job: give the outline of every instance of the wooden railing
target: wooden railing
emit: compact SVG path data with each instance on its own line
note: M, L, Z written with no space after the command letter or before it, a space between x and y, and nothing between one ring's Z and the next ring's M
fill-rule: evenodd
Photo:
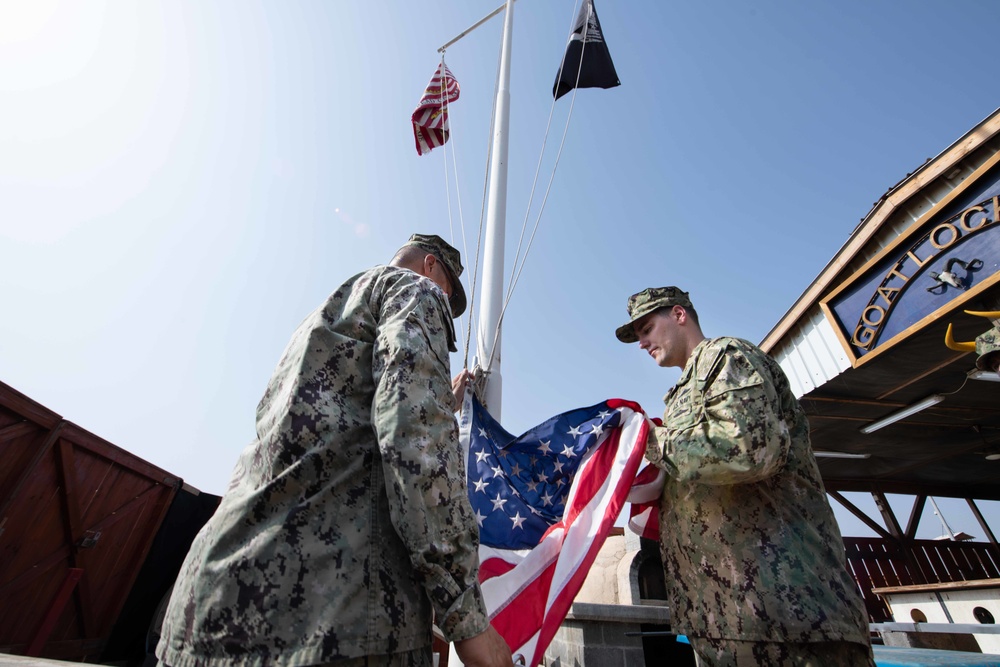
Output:
M864 598L870 622L885 622L893 620L887 604L882 598L872 592L873 588L996 578L1000 577L1000 553L990 543L981 543L929 540L912 540L906 549L900 542L876 538L844 538L848 567L858 584Z

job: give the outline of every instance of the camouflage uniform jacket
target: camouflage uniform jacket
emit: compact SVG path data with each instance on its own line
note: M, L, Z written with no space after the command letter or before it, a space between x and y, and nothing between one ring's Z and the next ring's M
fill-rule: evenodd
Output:
M726 337L702 341L692 353L676 386L665 397L664 426L655 428L647 444L647 459L667 472L660 513L661 550L676 628L690 635L736 640L781 642L848 641L868 644L867 621L856 585L846 568L844 547L810 447L807 420L778 364L760 349L743 340Z
M169 604L156 656L169 667L258 667L311 665L346 657L392 653L430 647L432 614L448 641L463 639L484 631L488 623L478 581L478 528L468 503L448 368L454 332L446 297L437 284L406 269L382 266L350 278L297 328L257 408L257 437L241 455L218 511L197 536L184 563Z

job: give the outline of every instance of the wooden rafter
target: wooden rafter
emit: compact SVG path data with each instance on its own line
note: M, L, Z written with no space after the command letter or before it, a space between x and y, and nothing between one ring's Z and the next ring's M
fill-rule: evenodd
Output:
M841 493L827 489L827 493L833 497L844 507L857 518L879 535L886 539L893 539L893 537L885 528L881 526L869 517L860 509L843 496Z

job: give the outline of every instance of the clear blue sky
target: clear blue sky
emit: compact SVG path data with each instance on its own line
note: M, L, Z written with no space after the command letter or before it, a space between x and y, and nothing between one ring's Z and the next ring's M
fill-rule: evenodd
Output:
M499 17L449 49L446 60L463 88L451 112L459 180L453 183L450 224L443 151L417 157L409 117L438 62L437 48L500 4L500 0L236 2L0 1L0 380L93 432L215 494L223 490L238 453L253 438L255 406L292 330L343 278L387 260L412 231L438 233L463 249L476 247L501 22ZM1000 16L1000 4L991 1L693 2L599 0L597 8L622 84L617 89L579 91L557 177L504 327L504 425L516 433L558 412L612 397L634 398L655 415L678 372L656 368L643 352L614 340L628 295L650 285L678 284L690 291L707 333L761 340L831 258L880 194L1000 106L990 27ZM507 258L512 260L551 104L551 88L575 11L571 0L519 0L515 14ZM541 183L547 178L571 100L557 102ZM981 536L979 528L955 515L952 527ZM461 199L467 245L462 243L455 192Z

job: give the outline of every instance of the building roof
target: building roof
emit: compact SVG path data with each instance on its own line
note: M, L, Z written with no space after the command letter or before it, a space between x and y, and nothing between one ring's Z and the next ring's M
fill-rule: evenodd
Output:
M894 492L1000 500L1000 461L985 457L1000 453L1000 383L969 379L976 355L947 348L943 342L947 325L952 322L957 340L970 341L992 325L987 319L963 311L1000 309L1000 198L1000 155L1000 108L937 156L921 165L880 197L846 242L760 344L781 363L810 418L813 447L819 454L820 469L829 490ZM858 429L934 394L942 397L939 403L870 433ZM938 279L950 266L960 282L957 287ZM829 454L851 454L861 458L832 458ZM981 262L968 270L961 268L972 260Z

